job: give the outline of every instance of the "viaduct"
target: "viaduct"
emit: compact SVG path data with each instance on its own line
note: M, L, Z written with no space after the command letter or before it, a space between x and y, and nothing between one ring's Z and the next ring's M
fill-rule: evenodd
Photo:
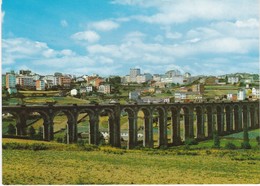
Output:
M128 149L134 148L138 142L138 129L137 124L138 112L142 111L144 115L143 122L144 129L143 146L152 148L154 147L153 130L154 113L157 112L158 126L158 146L178 145L187 138L202 140L212 137L213 131L217 131L219 135L224 135L242 131L244 127L251 129L259 128L259 101L241 101L239 102L213 102L191 103L181 103L139 104L127 104L123 105L118 103L113 104L79 105L29 105L7 106L2 106L2 114L9 113L16 117L16 131L17 135L26 135L26 122L30 113L39 113L43 119L43 139L49 141L54 139L53 122L54 118L58 113L63 112L67 117L67 139L68 143L72 143L77 142L78 137L77 130L77 123L80 112L88 114L90 127L89 132L89 142L92 144L99 144L100 135L99 128L99 118L100 114L105 112L109 117L108 122L109 140L109 144L115 147L121 147L120 120L121 114L126 112L128 116ZM167 135L167 125L170 125L171 132ZM182 135L181 137L181 120L183 120ZM170 133L170 141L168 139Z

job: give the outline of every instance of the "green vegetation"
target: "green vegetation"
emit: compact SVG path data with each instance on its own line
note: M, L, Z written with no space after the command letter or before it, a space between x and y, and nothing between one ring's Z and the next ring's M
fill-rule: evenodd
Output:
M220 139L217 131L215 130L213 133L213 139L214 143L212 147L215 148L220 148Z
M219 137L221 142L220 149L211 148L215 142L212 140L200 142L196 145L190 144L188 149L183 146L177 146L166 149L152 149L144 148L132 150L119 149L108 146L98 146L86 144L84 141L80 141L76 144L67 145L62 143L3 138L3 184L98 184L197 184L233 184L237 183L242 184L256 184L260 182L259 176L260 172L260 158L259 147L256 138L249 140L253 149L241 149L239 145L243 140L243 132L236 134L237 138L229 136L223 137ZM252 131L248 131L249 137L251 133L259 133L260 129Z

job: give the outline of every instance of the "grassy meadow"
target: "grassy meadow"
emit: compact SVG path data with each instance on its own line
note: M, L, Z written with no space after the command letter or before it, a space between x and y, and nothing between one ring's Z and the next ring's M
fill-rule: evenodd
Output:
M252 149L241 149L240 146L242 133L231 136L221 138L221 149L215 149L210 147L214 144L212 140L201 142L197 145L173 147L166 149L148 149L144 148L131 150L119 149L108 146L79 145L75 144L67 145L59 143L17 139L3 139L3 149L2 153L3 165L3 184L73 184L250 184L255 184L260 183L260 150L254 138L260 131L260 129L249 132ZM227 142L236 143L237 149L231 150L224 148Z

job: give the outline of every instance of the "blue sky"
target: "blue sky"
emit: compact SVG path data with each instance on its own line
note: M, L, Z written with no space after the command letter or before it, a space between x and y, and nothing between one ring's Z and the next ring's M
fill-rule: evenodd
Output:
M258 13L259 1L255 0L137 0L2 0L2 73L12 70L30 69L34 72L42 74L52 74L57 71L77 75L89 75L96 73L102 76L115 75L128 75L130 68L140 68L142 73L162 74L169 70L178 69L183 73L188 71L193 75L220 75L228 73L244 72L259 73L259 17Z

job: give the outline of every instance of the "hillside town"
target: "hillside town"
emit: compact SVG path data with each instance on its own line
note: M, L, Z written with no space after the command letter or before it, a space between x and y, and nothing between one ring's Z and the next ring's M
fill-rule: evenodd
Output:
M128 75L122 76L116 76L102 77L97 74L78 76L57 72L52 75L43 75L35 73L30 70L21 70L17 72L12 71L2 74L2 80L3 94L11 96L11 95L15 96L21 91L49 91L59 91L59 96L69 96L84 99L95 96L103 98L109 97L111 101L117 101L121 98L129 101L130 102L147 103L174 102L197 102L219 100L239 101L246 100L258 100L260 96L259 89L259 75L255 74L243 73L227 74L219 76L193 76L188 72L183 74L177 69L167 71L165 74L159 74L141 73L140 68L131 68ZM105 101L98 99L101 103Z

